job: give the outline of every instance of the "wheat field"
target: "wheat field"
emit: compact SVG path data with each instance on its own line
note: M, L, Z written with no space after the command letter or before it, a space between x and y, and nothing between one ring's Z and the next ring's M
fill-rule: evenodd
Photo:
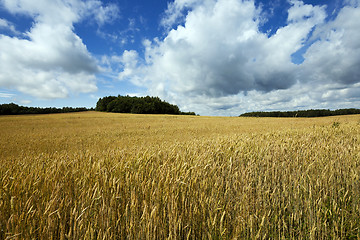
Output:
M211 117L117 114L93 112L24 116L0 116L0 239L360 239L360 115L302 119Z

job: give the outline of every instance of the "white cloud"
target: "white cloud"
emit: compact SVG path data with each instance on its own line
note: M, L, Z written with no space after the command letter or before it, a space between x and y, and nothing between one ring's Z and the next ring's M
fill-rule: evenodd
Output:
M187 9L190 9L197 5L201 5L211 1L203 0L176 0L178 1L168 2L168 7L166 11L165 12L164 16L161 21L161 25L167 29L169 29L175 24L183 21L185 13L183 12Z
M351 6L355 8L360 6L360 1L358 0L344 0L344 3Z
M27 105L33 102L30 100L17 100L17 102L23 105Z
M18 34L20 33L16 30L15 25L5 19L0 18L0 29L6 29L13 33L17 35Z
M95 19L98 24L100 25L114 18L117 13L116 9L113 5L103 6L101 2L94 0L90 1L72 0L39 0L36 4L31 0L2 0L2 3L6 10L13 14L23 14L33 19L33 24L30 30L24 34L25 38L10 37L5 35L0 35L0 60L2 64L0 66L0 87L16 89L22 92L41 98L63 98L68 96L72 93L82 93L92 92L97 90L95 74L99 71L96 61L91 55L82 41L74 32L73 24L91 16Z
M1 92L0 93L0 98L11 98L15 95L13 94Z
M324 6L321 7L317 6L313 6L309 4L304 4L302 1L298 0L292 0L289 2L293 5L292 6L288 11L288 22L298 22L308 18L313 18L316 22L320 22L324 20L325 15Z
M340 11L336 19L316 29L314 36L319 39L305 52L304 70L309 77L309 81L321 83L327 82L332 83L338 83L347 86L360 82L360 40L360 22L353 20L360 18L360 8L355 8L347 6Z
M85 14L94 16L97 23L101 26L105 24L105 23L112 22L118 18L119 16L119 9L116 4L109 4L105 6L103 6L102 2L101 2L97 0L91 0L93 1L89 1L85 2L87 6L86 7Z
M334 20L327 22L326 6L315 6L298 1L291 1L286 25L278 29L273 35L269 36L259 30L265 19L262 9L255 7L254 1L222 0L193 1L189 0L176 0L170 4L162 22L164 26L171 27L163 40L156 39L144 41L145 54L144 59L139 58L139 54L132 53L139 59L131 58L120 74L121 78L127 77L138 85L147 86L150 94L159 96L179 105L184 110L196 111L201 114L222 115L236 115L245 111L262 110L289 110L294 109L351 107L349 103L357 104L360 100L357 96L359 85L360 47L360 27L359 22L354 20L360 17L359 8L349 4L342 8ZM292 54L304 48L304 63L296 65L292 61ZM124 56L130 53L125 51Z
M118 18L119 10L116 4L112 4L104 5L100 0L89 0L85 1L81 0L37 0L36 4L31 0L2 0L4 7L10 12L14 14L25 14L36 19L37 22L45 22L49 24L57 24L61 23L67 25L72 25L72 23L77 22L82 18L91 17L100 25Z
M119 75L119 79L122 80L133 76L133 72L136 68L138 64L138 59L139 57L137 52L133 50L131 51L125 51L122 56L119 60L124 66L123 65L123 70ZM116 60L115 58L114 60Z

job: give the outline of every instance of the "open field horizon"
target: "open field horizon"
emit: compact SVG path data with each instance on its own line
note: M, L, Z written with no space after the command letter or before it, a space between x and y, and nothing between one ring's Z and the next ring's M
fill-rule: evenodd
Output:
M0 179L0 239L172 239L213 239L274 238L307 239L360 238L360 115L313 118L254 118L119 114L113 113L83 112L76 113L22 116L1 116Z
M338 116L315 118L251 118L229 117L201 116L159 115L126 114L95 112L80 112L76 113L37 115L0 116L1 132L2 139L7 141L8 145L2 145L1 152L1 157L12 156L12 154L18 154L31 152L40 154L74 150L75 151L92 150L96 148L103 150L114 148L125 147L139 142L146 145L181 141L187 141L200 138L228 136L239 134L263 133L282 130L290 128L294 130L308 127L327 126L335 122L344 123L360 121L360 115Z

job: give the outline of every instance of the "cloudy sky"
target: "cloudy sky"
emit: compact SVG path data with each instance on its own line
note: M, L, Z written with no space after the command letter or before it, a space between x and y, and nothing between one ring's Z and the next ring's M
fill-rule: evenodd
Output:
M341 108L360 107L360 0L329 0L309 1L287 0L155 0L0 0L0 103L14 102L20 105L46 107L51 106L94 107L99 97L114 95L158 96L162 99L179 106L182 111L194 111L201 115L235 116L250 111L292 110L316 108L336 109Z

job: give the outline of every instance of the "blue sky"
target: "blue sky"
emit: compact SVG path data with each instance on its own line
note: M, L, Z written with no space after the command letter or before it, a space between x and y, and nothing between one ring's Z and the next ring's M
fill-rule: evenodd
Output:
M0 0L0 103L14 102L21 105L47 107L51 106L94 107L99 97L114 95L158 96L164 100L178 105L182 111L194 111L202 115L235 116L248 111L292 110L315 108L327 108L331 109L360 107L360 21L359 0L333 0L309 1L287 0L264 1L254 0L160 0L155 2L142 0Z

